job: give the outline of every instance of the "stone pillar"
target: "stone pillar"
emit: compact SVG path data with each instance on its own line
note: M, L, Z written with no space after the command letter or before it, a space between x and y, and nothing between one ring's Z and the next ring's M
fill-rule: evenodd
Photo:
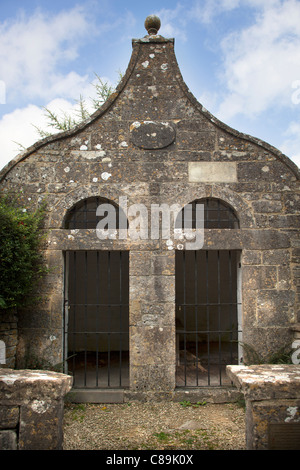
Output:
M174 390L175 386L175 252L144 251L144 252L130 252L130 390L137 392L147 392L147 391L168 393Z
M72 377L63 374L45 371L0 369L0 450L61 450L63 443L63 429L64 397L70 390L72 385Z
M300 367L297 365L253 365L251 366L227 366L227 374L234 384L243 392L246 403L246 444L248 450L300 450Z

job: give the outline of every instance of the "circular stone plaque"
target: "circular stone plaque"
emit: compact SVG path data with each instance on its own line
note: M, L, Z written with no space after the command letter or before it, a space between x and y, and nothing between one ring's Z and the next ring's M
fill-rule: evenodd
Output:
M149 121L143 121L141 122L135 122L130 126L130 130L131 140L133 144L140 148L147 149L159 149L164 148L171 144L175 139L176 134L174 127L170 124L165 122Z

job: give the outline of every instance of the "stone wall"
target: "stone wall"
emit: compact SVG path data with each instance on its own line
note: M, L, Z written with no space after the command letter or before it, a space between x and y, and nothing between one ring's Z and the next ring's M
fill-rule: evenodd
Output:
M90 119L75 129L40 141L8 165L0 174L0 188L3 192L23 189L20 205L37 204L46 196L48 211L46 225L47 235L46 258L51 270L40 289L45 298L38 307L19 316L18 360L20 367L27 352L55 364L63 361L64 317L64 250L130 250L130 389L135 390L173 390L175 385L175 250L184 247L171 233L170 239L115 239L99 240L94 230L68 230L63 227L66 214L77 202L92 196L102 196L118 204L120 196L127 198L128 206L141 202L149 211L151 204L178 204L182 207L196 199L217 198L230 205L236 211L241 228L231 230L209 229L205 231L203 250L239 250L241 254L242 284L241 288L243 340L266 355L293 341L290 327L300 319L299 284L299 214L300 210L299 171L290 160L268 144L235 131L216 119L192 96L182 79L174 52L174 41L157 35L133 40L133 53L126 73L114 94Z
M0 450L61 450L63 443L63 428L64 396L70 391L72 383L72 378L66 375L45 371L39 371L0 369Z

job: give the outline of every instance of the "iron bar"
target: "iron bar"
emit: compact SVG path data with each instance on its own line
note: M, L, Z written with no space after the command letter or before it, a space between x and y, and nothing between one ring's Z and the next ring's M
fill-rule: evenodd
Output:
M208 362L207 366L208 374L208 385L210 385L210 333L209 335L210 326L209 328L210 323L209 314L210 316L209 305L209 301L208 303L209 297L209 281L208 260L208 251L206 251L206 302L206 309L207 339L207 348Z
M68 362L74 378L73 384L74 388L120 387L125 385L128 378L128 369L127 364L123 359L127 347L129 334L128 325L129 288L128 283L129 252L92 251L80 250L67 252L65 257L69 264L68 275L67 291L65 297L69 303L70 315L66 329L68 336L67 345L68 349L67 356L72 357Z
M225 250L192 251L176 251L176 335L183 340L182 349L182 362L178 364L178 370L180 385L185 387L194 386L211 386L222 386L226 377L224 373L226 364L236 363L237 357L237 342L239 331L237 314L240 303L235 292L237 288L237 252Z
M220 307L221 297L220 276L220 252L218 249L217 254L217 282L218 302L218 323L219 329L220 331L221 323L221 312ZM220 385L222 384L222 380L221 375L222 374L221 367L221 336L219 332L218 334L218 344L219 364L219 381Z
M119 267L120 265L119 274L119 300L120 304L119 311L119 360L119 385L121 388L122 380L121 372L122 368L122 337L121 333L122 329L122 252L120 252L119 255L120 259L119 260Z
M184 250L183 255L183 282L184 302L184 369L185 387L186 385L186 381L187 377L186 370L187 366L186 361L186 308L185 304L186 294L186 253Z
M76 349L75 338L74 332L76 331L76 305L74 305L73 312L73 372L75 369L75 365L76 357L75 353ZM73 280L74 282L73 288L74 294L74 299L76 302L76 293L77 291L76 286L77 280L76 261L76 253L74 250L73 254L74 270L73 272L74 274ZM74 378L74 385L75 383L75 376Z
M110 351L111 345L111 309L109 304L108 309L109 330L108 337L108 378L107 376L108 382L108 387L110 387L110 377L111 369L110 371L111 363L111 349ZM110 303L111 289L111 253L109 250L108 255L108 272L107 270L108 278L108 303Z
M198 356L199 358L198 349L198 310L197 306L198 298L198 276L197 255L198 251L195 250L194 255L195 253L194 266L195 264L194 280L195 286L194 284L195 304L195 316L196 336L196 356L197 360L196 373L196 384L198 387Z
M87 332L86 334L87 328L87 281L88 277L87 256L87 251L85 251L84 256L84 270L85 274L84 281L84 297L85 301L84 312L84 333L85 331L84 338L85 345L84 356L84 384L86 387L87 375Z
M239 222L234 210L229 205L218 199L210 198L206 198L202 199L196 199L189 205L184 206L178 217L176 224L176 228L196 228L196 205L200 204L204 205L204 228L224 228L233 229L239 227Z
M97 261L96 265L97 275L96 290L97 294L96 319L96 331L100 330L99 329L100 306L100 268L99 251L97 251ZM99 335L98 333L94 333L96 336L96 387L98 387L99 383Z

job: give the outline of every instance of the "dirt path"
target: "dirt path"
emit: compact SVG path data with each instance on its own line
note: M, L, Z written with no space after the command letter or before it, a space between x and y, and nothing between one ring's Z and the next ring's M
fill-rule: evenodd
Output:
M101 405L85 404L67 404L65 408L64 435L64 450L210 450L245 450L245 410L237 404L204 404L192 405L186 402L180 403L167 402L155 403L134 403Z

